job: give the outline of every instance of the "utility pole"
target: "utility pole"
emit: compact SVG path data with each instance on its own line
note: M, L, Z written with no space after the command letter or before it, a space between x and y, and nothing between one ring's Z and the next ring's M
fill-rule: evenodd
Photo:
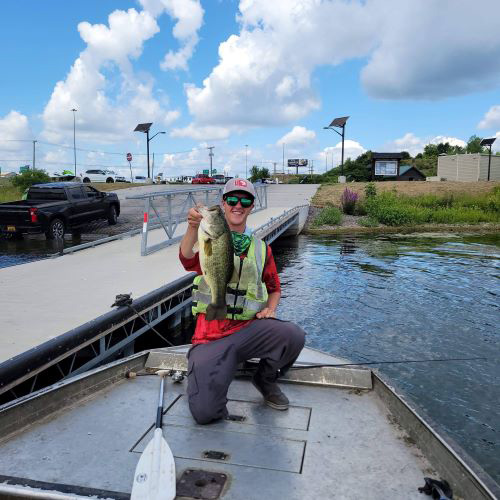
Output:
M283 166L282 164L283 168L283 174L285 174L285 165L284 161L285 157L285 143L283 143Z
M74 172L75 178L77 174L76 167L76 113L77 109L73 108L70 110L73 112L74 124Z
M37 141L38 140L34 140L32 141L33 143L33 170L35 170L35 164L36 166L35 159L36 161L35 149L35 145Z
M209 153L210 163L210 177L212 177L212 159L214 155L213 151L214 147L215 146L207 147L210 151Z
M273 162L274 172L274 176L276 176L276 168L277 162Z
M245 153L245 163L246 173L245 178L248 179L248 165L247 156L248 150L248 146L246 143L245 148L246 148Z
M327 156L327 152L325 152L325 173L327 172L328 168Z

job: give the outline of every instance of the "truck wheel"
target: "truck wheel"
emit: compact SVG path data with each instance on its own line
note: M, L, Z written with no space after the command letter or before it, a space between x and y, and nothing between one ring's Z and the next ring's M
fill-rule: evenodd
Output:
M45 234L47 239L51 240L56 239L63 239L65 232L65 226L62 220L58 218L54 218L50 223L48 228Z
M89 183L91 182L89 178L88 177L84 177L86 178L83 178L83 183Z
M116 225L117 223L117 211L115 206L113 205L111 205L108 212L108 221L109 225Z
M109 177L109 178L106 179L106 183L113 183L114 181L114 179Z

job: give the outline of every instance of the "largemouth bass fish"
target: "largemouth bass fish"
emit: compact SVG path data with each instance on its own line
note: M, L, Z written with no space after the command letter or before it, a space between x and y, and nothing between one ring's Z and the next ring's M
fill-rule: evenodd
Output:
M232 239L230 230L221 207L217 206L207 207L202 206L197 208L203 218L198 229L198 238L200 262L204 277L211 290L211 302L206 309L206 320L224 319L227 313L226 296L226 288L231 279L234 269L234 257Z

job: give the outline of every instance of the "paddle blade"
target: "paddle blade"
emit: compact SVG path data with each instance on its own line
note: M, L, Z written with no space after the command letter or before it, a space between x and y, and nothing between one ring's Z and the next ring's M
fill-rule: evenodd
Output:
M166 441L163 436L161 427L154 430L154 436L148 444L142 454L136 467L132 489L131 500L173 500L176 495L176 485L175 462L171 451Z

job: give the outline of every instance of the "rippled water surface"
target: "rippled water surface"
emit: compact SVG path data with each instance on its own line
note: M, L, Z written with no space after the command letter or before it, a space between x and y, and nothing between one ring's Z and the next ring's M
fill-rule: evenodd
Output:
M381 365L379 370L423 409L429 417L445 428L448 434L499 483L500 479L500 316L499 306L500 286L500 235L461 236L449 235L410 236L346 237L341 238L301 236L297 238L280 240L272 246L282 282L283 293L279 316L298 323L307 331L307 345L357 361L483 357L487 360Z

